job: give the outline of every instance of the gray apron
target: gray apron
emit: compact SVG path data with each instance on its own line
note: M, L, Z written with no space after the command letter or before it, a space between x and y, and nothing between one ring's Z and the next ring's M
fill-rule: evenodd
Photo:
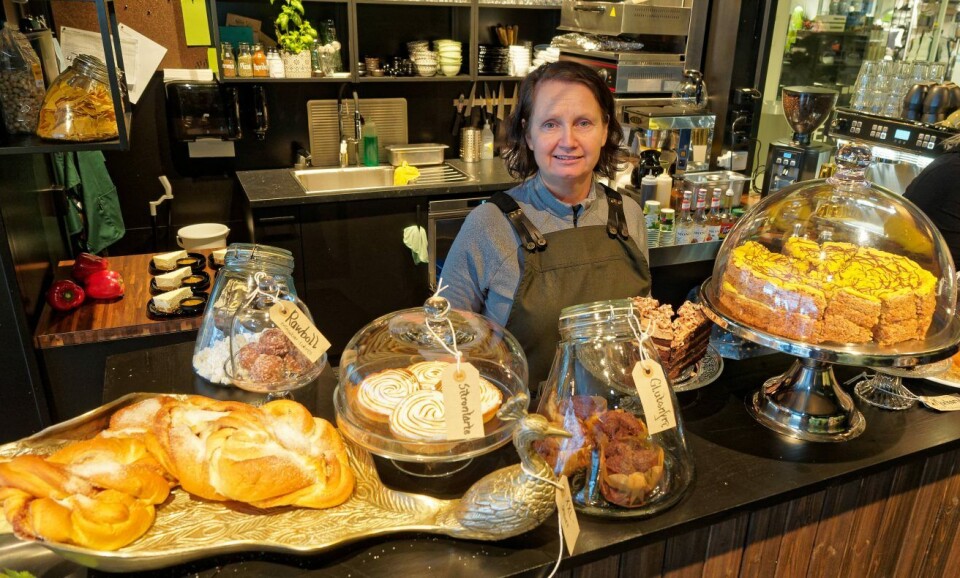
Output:
M633 240L629 238L620 194L604 186L608 209L608 220L606 226L588 226L541 234L526 217L514 199L505 193L499 193L491 199L505 214L519 235L526 254L520 281L507 322L506 327L518 340L527 355L531 393L537 396L539 383L548 377L559 340L558 322L561 310L565 307L589 302L649 295L651 282L649 266L642 252Z

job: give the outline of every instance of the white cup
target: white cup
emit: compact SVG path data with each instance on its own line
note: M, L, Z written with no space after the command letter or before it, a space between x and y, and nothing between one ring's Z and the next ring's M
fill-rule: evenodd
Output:
M179 229L177 235L177 242L180 247L187 250L204 249L213 249L226 247L226 239L230 231L225 225L213 223L203 223L187 226Z

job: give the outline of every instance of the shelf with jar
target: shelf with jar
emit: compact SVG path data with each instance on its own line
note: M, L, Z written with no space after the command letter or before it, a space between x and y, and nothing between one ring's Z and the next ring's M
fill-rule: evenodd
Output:
M408 82L461 82L465 80L517 80L527 73L489 67L483 58L486 47L492 47L489 63L501 61L500 52L513 43L530 55L530 62L521 68L533 68L537 46L545 48L556 34L560 19L560 0L303 0L304 16L313 23L332 20L340 45L344 72L332 75L313 74L300 81L385 83ZM268 26L277 18L279 0L273 4L251 0L224 2L210 0L212 21L216 23L214 37L219 45L228 14L236 14L257 20L268 35L273 34ZM493 31L498 22L505 22L520 33L506 42ZM426 54L412 54L410 46L418 41L427 41ZM459 51L448 45L441 51L434 43L446 40L459 44ZM244 82L238 77L231 77L226 82ZM261 81L272 82L280 80L266 76ZM369 57L376 67L365 66Z
M350 37L348 33L352 12L346 0L305 0L298 2L275 0L271 3L260 0L221 2L210 0L211 22L215 23L212 38L219 49L218 76L225 82L281 82L292 79L300 81L341 82L351 79ZM260 45L262 55L256 49L256 44ZM253 65L254 59L258 60L256 70ZM277 26L281 29L278 39ZM313 43L308 36L314 37Z
M123 60L120 48L120 38L114 4L111 0L80 0L93 5L103 46L104 61L96 57L83 59L79 57L51 83L36 111L37 115L28 124L7 122L0 131L0 155L11 155L89 150L128 150L130 141L131 107L123 79ZM39 58L34 51L22 71L28 73L18 76L15 69L7 68L0 73L0 96L5 107L12 107L18 94L13 84L32 76L33 80L31 94L43 87L43 74ZM67 77L79 77L67 84ZM28 42L26 48L33 51Z

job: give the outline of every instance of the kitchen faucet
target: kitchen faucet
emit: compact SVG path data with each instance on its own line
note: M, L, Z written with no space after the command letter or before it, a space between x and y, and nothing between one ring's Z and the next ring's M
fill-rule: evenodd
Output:
M361 164L360 154L359 154L362 130L363 119L359 109L359 100L357 91L353 89L352 94L354 105L354 137L351 139L346 138L345 134L343 121L344 105L343 98L348 83L340 84L337 100L338 139L342 149L348 149L348 157L352 155L357 165ZM341 166L347 166L348 162L346 163L341 159Z

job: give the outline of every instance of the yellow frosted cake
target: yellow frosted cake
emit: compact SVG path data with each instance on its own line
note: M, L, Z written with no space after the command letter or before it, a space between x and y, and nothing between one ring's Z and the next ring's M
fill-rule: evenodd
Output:
M865 343L872 342L887 345L925 337L935 310L937 277L909 258L878 250L840 242L817 242L793 236L785 243L782 253L773 253L757 242L749 241L732 251L721 284L719 300L737 319L768 332L793 339L811 342Z

